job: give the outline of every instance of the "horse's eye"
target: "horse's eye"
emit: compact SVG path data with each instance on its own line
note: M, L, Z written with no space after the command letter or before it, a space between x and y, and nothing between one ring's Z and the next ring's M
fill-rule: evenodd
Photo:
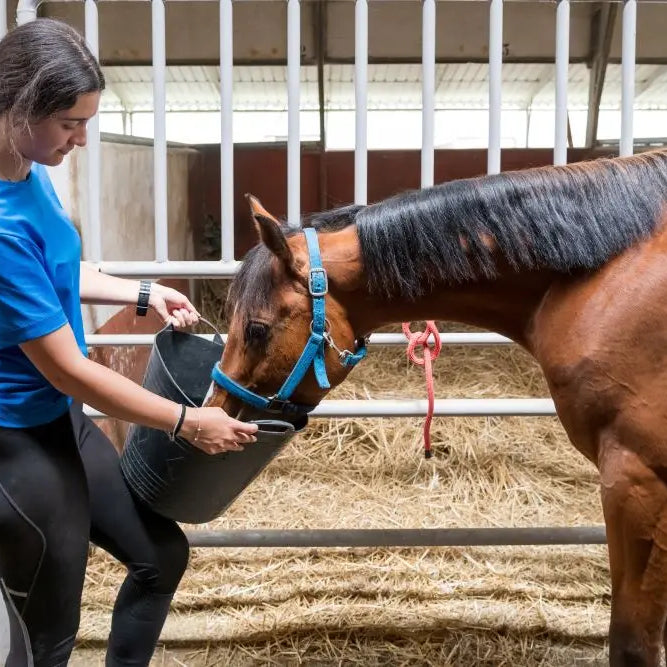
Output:
M246 325L245 332L245 342L251 345L267 345L269 334L269 327L266 323L251 321Z

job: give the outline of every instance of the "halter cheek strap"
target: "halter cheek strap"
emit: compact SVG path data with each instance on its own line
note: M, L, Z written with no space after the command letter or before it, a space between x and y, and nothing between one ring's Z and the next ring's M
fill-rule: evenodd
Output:
M330 384L327 377L324 354L324 335L326 323L326 310L325 297L328 292L328 279L326 271L322 265L320 251L316 231L312 228L305 228L304 232L309 253L310 267L308 286L312 301L312 313L313 317L310 338L299 360L284 385L279 394L286 388L291 379L299 377L291 388L288 395L289 397L306 373L310 364L305 362L308 349L311 344L317 346L312 357L314 373L320 389L330 389ZM305 364L302 371L301 363Z
M313 228L304 228L304 232L309 253L310 266L308 286L312 301L312 315L311 334L298 361L278 392L272 397L264 397L244 387L225 374L216 363L211 374L212 380L237 398L256 408L293 414L311 411L315 407L292 403L289 399L312 365L315 377L321 389L329 389L330 385L326 371L325 356L325 342L335 346L327 330L326 309L325 297L328 292L328 280L326 271L322 265L317 234ZM366 345L363 338L354 354L347 351L340 355L341 364L346 367L353 367L366 356Z

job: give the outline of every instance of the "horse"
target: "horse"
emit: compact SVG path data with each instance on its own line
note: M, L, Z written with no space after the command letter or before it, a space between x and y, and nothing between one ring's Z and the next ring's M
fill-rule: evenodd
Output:
M366 336L383 326L406 321L447 320L473 325L503 334L525 348L541 366L560 419L573 446L598 468L609 555L612 594L609 640L610 666L658 665L667 634L667 153L659 150L622 158L604 158L563 166L541 167L450 182L405 192L368 206L350 205L307 217L299 228L288 227L268 212L256 197L247 196L260 242L249 251L230 287L227 304L228 341L220 362L214 369L207 403L239 416L265 411L295 419L302 418L364 358Z

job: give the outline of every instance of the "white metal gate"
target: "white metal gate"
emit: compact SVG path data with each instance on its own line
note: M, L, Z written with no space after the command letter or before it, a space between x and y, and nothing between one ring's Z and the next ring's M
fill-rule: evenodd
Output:
M232 278L240 263L234 259L233 196L233 0L211 0L219 3L220 39L221 167L221 257L219 261L172 261L168 260L167 187L165 0L152 0L152 48L154 116L155 261L103 261L101 243L100 177L100 134L98 117L89 122L88 157L88 202L92 237L89 261L97 264L103 272L120 276L154 278ZM497 529L230 531L212 533L200 531L190 534L191 543L203 546L312 546L513 544L600 543L605 541L603 526L576 528L505 528ZM288 225L300 225L300 76L301 0L284 0L287 4L288 170ZM368 0L355 0L355 138L354 199L357 204L367 204ZM434 118L437 0L422 0L422 120L421 183L425 188L434 182ZM500 172L503 45L503 0L489 0L489 112L487 173ZM557 0L554 5L556 16L554 165L567 163L567 94L569 58L570 0ZM620 156L633 153L633 106L635 87L637 0L622 0L622 86ZM552 399L436 399L435 414L442 416L555 416ZM427 400L326 400L312 413L312 417L410 417L426 415ZM442 333L443 344L498 345L512 342L495 333ZM91 335L86 336L90 345L152 345L152 335ZM85 4L85 36L95 56L99 55L97 0L79 0ZM16 20L20 23L35 19L40 0L19 0ZM372 345L404 345L402 334L374 334L370 341ZM6 0L0 0L0 36L6 32ZM96 418L105 416L88 407L87 412Z

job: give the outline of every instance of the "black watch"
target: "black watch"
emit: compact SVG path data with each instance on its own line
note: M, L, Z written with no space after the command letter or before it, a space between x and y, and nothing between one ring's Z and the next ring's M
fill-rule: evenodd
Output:
M136 316L146 316L148 310L151 287L152 283L146 280L141 280L136 310Z

